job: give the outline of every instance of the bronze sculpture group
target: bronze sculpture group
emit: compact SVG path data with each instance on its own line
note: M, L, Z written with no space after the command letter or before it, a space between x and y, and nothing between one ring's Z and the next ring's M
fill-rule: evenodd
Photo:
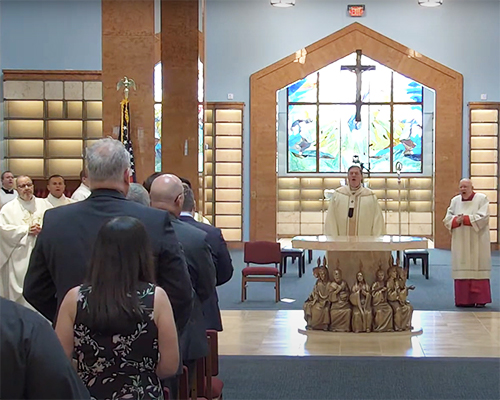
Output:
M370 286L366 281L360 265L360 270L356 275L356 281L350 289L346 281L342 279L342 272L338 265L333 272L333 277L331 281L325 257L322 263L318 257L318 265L313 269L313 273L317 280L312 292L305 302L303 307L308 330L319 330L337 332L387 332L412 330L411 323L413 308L407 299L409 290L413 290L415 286L406 286L406 271L392 264L387 269L387 281L385 272L380 265L376 273L376 281Z

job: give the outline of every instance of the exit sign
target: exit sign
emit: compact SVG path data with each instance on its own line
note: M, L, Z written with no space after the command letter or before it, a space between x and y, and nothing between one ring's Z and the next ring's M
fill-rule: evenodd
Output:
M365 12L365 5L348 5L348 13L350 17L363 17Z

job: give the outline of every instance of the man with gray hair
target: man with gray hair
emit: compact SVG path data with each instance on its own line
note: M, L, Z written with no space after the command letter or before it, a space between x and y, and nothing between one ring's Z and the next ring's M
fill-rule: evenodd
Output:
M149 207L150 205L150 197L148 192L141 184L135 183L130 183L130 187L128 193L126 197L127 199L132 201L143 205Z
M44 217L44 228L39 236L31 257L24 287L24 298L49 320L54 321L59 306L68 290L81 284L84 280L93 245L100 227L112 218L120 216L129 216L137 218L144 224L151 241L155 263L157 284L165 289L171 302L178 330L183 328L189 319L192 306L192 288L185 259L178 242L168 213L139 205L125 199L129 189L130 163L130 156L121 142L110 138L99 140L87 149L86 160L90 181L91 194L87 200L52 209Z

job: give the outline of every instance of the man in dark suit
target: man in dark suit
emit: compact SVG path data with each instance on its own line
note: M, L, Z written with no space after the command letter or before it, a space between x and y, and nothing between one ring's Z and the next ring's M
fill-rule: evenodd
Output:
M157 284L165 289L169 297L178 329L182 329L189 319L193 301L193 292L185 259L172 226L169 214L129 201L125 197L129 188L130 164L130 156L121 142L107 137L98 141L87 149L86 160L92 193L86 200L76 203L52 209L45 213L42 230L32 253L24 284L24 296L31 305L51 321L55 321L58 308L68 290L84 282L88 263L97 234L103 224L115 216L130 216L139 219L145 226L152 244L156 270Z
M216 271L216 276L217 280L216 285L219 286L227 282L231 279L234 270L226 242L220 229L213 226L196 221L193 217L195 209L195 202L193 192L189 186L184 183L184 201L182 210L179 219L207 233L207 241L211 248ZM207 329L222 331L222 323L218 301L217 291L214 289L214 293L202 304L204 316L207 323Z
M0 365L0 399L91 399L90 395L65 353L52 327L43 317L31 310L21 305L0 297Z
M196 294L191 317L179 340L184 364L192 371L195 360L208 355L208 345L206 335L206 324L203 314L201 304L211 296L215 290L216 274L209 245L206 241L206 233L178 220L182 207L184 196L182 183L176 175L165 174L156 178L152 184L150 194L152 207L167 211L171 214L173 228L184 250L193 287Z

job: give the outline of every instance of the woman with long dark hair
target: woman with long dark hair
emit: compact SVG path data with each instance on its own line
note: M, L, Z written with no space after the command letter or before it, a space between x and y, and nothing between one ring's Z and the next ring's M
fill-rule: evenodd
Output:
M175 374L179 364L179 355L176 329L171 306L165 291L154 284L154 265L148 236L143 225L139 220L129 217L118 217L107 222L99 231L91 259L86 283L70 290L62 302L56 324L56 332L68 357L76 358L78 373L95 399L129 398L138 399L163 399L163 391L159 380Z

